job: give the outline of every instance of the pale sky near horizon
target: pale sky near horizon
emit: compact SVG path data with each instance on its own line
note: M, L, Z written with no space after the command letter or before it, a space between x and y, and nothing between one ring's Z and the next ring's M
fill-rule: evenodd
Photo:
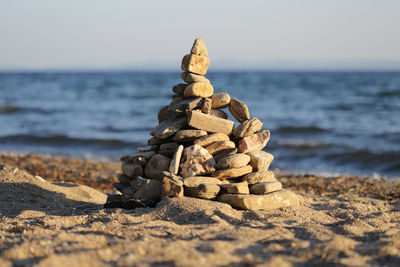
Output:
M369 65L379 68L392 67L400 68L400 0L337 0L333 1L317 0L298 1L294 0L268 1L205 0L201 1L155 1L89 0L85 1L15 0L0 0L0 69L62 69L85 68L151 68L158 69L179 67L181 57L189 51L195 37L202 37L208 47L212 64L218 67L232 67L236 63L238 67L271 68L282 66L304 68L328 65L334 68Z

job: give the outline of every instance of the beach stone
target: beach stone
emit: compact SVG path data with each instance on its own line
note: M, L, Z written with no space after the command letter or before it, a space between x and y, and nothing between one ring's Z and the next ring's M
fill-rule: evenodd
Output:
M205 147L215 142L222 141L229 141L229 136L223 133L214 133L200 138L195 140L194 139L194 143L203 147Z
M172 157L169 168L169 172L173 174L178 174L180 162L182 155L184 147L183 145L179 145L179 146L176 150Z
M140 147L138 148L138 152L145 152L152 151L156 151L160 148L159 147L158 145L151 145L153 146Z
M158 153L159 154L170 158L174 155L175 151L176 150L159 150Z
M247 181L249 185L266 182L274 182L278 181L276 180L274 172L267 170L268 171L263 171L253 172L248 174L243 177L242 181Z
M218 161L217 162L217 168L221 170L222 169L226 169L243 167L247 165L250 161L250 156L245 154L239 153L238 154L230 155L228 155Z
M232 183L220 185L220 187L225 189L228 193L233 194L250 194L248 184L247 182L239 182L237 183Z
M184 142L190 142L194 141L194 140L207 135L207 132L202 130L198 130L190 129L188 130L181 130L174 136L174 140L181 143Z
M166 177L164 177L162 181L161 191L160 196L161 199L176 197L183 197L184 195L184 190L182 184L177 183L177 182Z
M172 100L168 106L170 107L186 99L183 96L179 95L173 95L172 98Z
M214 155L213 156L216 161L217 162L223 158L229 155L231 155L236 154L237 150L236 148L231 148L223 150L221 152L217 153Z
M219 186L215 184L200 184L199 186L195 187L186 187L184 190L184 195L197 198L208 199L214 199L218 194L220 190Z
M186 99L177 103L177 104L170 106L165 112L167 116L175 117L180 116L185 116L187 110L191 110L199 108L203 105L203 101L202 98L192 98L190 99Z
M253 168L254 171L264 171L268 170L268 169L274 158L275 157L271 154L267 152L263 151L255 151L247 153L250 157L250 164Z
M217 109L224 108L228 106L231 100L231 98L229 94L227 93L216 93L211 97L212 101L212 107L213 109Z
M132 177L143 176L143 168L141 165L132 163L123 162L121 166L121 167L123 174L128 175L126 176Z
M121 157L120 160L125 162L139 164L143 166L147 163L147 159L148 160L156 154L156 152L154 151L149 151L145 152L137 152L127 155Z
M210 83L206 82L196 82L198 83L193 83L186 87L184 92L184 96L187 97L198 97L205 98L209 97L213 95L213 87Z
M162 188L161 182L156 180L150 179L146 179L142 177L138 177L136 185L132 188L135 188L135 190L130 197L129 195L123 194L124 199L134 199L149 200L158 201L160 200L161 192L161 186Z
M251 186L250 191L252 194L256 194L258 195L270 193L281 190L282 189L282 185L281 183L277 181L278 182L266 182L255 184Z
M225 119L229 118L228 117L227 113L221 110L215 109L211 109L210 114L210 115Z
M249 111L247 105L235 98L231 98L231 100L229 106L229 110L234 117L240 122L251 119L250 118L250 116Z
M187 124L192 127L198 129L208 131L206 132L216 133L218 132L223 133L229 136L230 135L232 131L234 126L234 122L229 120L224 119L213 116L196 111L189 111L187 115Z
M174 86L173 85L172 91L177 94L181 95L185 94L184 93L185 88L189 85L187 84L182 83L178 84Z
M168 119L168 116L166 112L168 110L169 106L170 105L167 105L163 107L159 110L157 117L158 119L159 124L160 123Z
M194 83L203 82L210 83L210 81L205 77L201 75L193 74L195 73L186 72L182 72L181 75L182 80L190 84L190 83Z
M163 140L156 137L150 137L152 138L148 139L147 143L149 146L158 145L162 144L163 142Z
M304 201L302 197L289 190L281 190L269 194L261 195L257 195L249 194L251 195L228 194L224 194L219 197L218 201L226 203L237 209L250 210L268 210L280 208L285 207L296 207L304 205Z
M118 182L117 183L113 183L113 187L120 192L121 192L130 187L131 186L124 183Z
M188 177L183 180L184 186L187 187L196 187L200 185L201 184L220 184L222 183L221 180L211 177L199 176L195 176L193 177Z
M120 183L127 185L130 185L132 180L135 178L128 176L124 174L119 174L117 177Z
M167 143L161 144L159 148L161 149L159 150L171 150L175 151L178 147L180 145L176 142L169 142Z
M186 125L186 121L185 117L180 119L173 120L169 119L164 121L159 124L151 133L151 135L161 139L165 139L168 138L173 135L181 129Z
M253 134L256 132L260 131L262 129L263 123L257 118L255 117L251 119L244 121L237 127L233 130L233 135L237 138L241 138L252 135Z
M236 178L247 174L252 172L252 167L249 165L246 166L237 168L233 168L229 169L215 171L211 173L211 176L221 180L232 178Z
M201 107L201 111L206 114L211 114L211 99L209 98L204 98L203 101L203 105Z
M246 137L245 137L239 141L238 147L238 151L242 153L249 153L249 152L262 150L267 144L269 140L270 136L270 134L269 130L264 130L259 132Z
M210 60L208 57L195 55L196 54L188 54L183 57L182 61L181 68L184 71L189 72L200 75L205 75L207 72L208 68L210 64Z
M180 164L181 171L180 173L183 178L187 177L199 175L203 175L214 171L216 166L216 162L212 156L207 150L202 147L198 145L194 145L188 147L184 149L183 156L183 163Z
M216 154L226 149L235 148L235 143L231 141L217 141L205 147L205 148L211 155Z
M205 44L201 38L196 38L192 47L190 53L193 54L201 56L205 56L206 57L208 56L208 52L207 48Z
M183 186L183 178L180 176L179 176L167 171L162 171L160 177L164 178L168 178L168 179L172 180L179 185Z
M155 154L150 160L147 164L144 171L146 177L153 179L160 179L160 174L161 172L169 169L169 167L171 159L168 157L159 154Z

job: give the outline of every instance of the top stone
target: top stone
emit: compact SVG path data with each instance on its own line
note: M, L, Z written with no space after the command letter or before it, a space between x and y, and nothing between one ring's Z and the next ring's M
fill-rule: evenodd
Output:
M193 54L197 55L202 56L208 57L208 52L207 48L204 43L202 39L201 38L197 38L194 42L194 43L191 49L190 53Z

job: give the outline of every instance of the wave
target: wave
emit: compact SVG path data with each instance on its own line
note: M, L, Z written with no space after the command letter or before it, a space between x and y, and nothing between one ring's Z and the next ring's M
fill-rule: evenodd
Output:
M317 126L312 126L281 126L275 130L277 133L282 134L301 133L311 133L309 134L316 133L321 133L328 132L328 130Z
M52 114L56 112L63 111L65 110L55 109L48 109L37 107L22 107L14 105L2 105L4 106L0 106L0 114L5 114L24 113L28 112L31 113L35 113L47 115L48 114Z
M309 141L289 140L286 140L282 141L277 141L273 146L276 148L281 148L295 150L310 150L323 149L327 149L332 148L333 144L326 143L322 143L315 141Z

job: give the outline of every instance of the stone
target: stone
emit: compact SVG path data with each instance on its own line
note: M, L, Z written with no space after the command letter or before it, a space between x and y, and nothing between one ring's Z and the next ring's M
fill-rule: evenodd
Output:
M210 81L205 77L201 75L193 74L195 73L186 72L182 72L181 76L182 80L190 84L190 83L194 83L203 82L210 83Z
M157 153L154 151L149 151L145 152L137 152L127 155L121 157L120 160L125 162L132 163L140 164L140 165L144 166L150 158L154 156Z
M149 146L158 145L162 144L163 142L163 140L155 137L150 137L152 138L148 139L147 143Z
M141 177L137 179L137 183L136 184L133 188L137 189L131 194L133 195L130 196L123 193L123 197L126 199L130 199L130 198L134 199L149 200L158 201L160 200L161 192L161 182L156 180L150 179L145 179Z
M189 72L200 75L205 75L207 72L210 62L209 58L204 56L200 56L193 54L189 54L184 56L182 60L181 69L184 71Z
M174 120L169 119L162 122L151 132L151 135L161 139L165 139L170 137L180 130L181 129L186 125L186 121L185 117L180 119Z
M131 186L124 183L118 182L117 183L113 183L113 187L117 190L121 192L125 190L127 188Z
M238 168L246 166L250 161L250 156L245 154L239 153L238 154L230 155L228 155L218 161L217 162L217 168L221 170L222 169Z
M231 98L231 100L229 106L229 110L234 117L240 122L251 119L250 118L250 116L249 111L247 105L235 98Z
M159 150L158 153L159 154L170 158L174 155L175 151L176 150Z
M221 118L226 119L228 118L227 112L226 114L224 111L216 109L211 109L210 113L213 117L214 116Z
M193 54L201 56L203 56L207 57L208 55L208 51L206 47L206 46L201 38L196 38L192 47L190 53Z
M231 99L230 95L226 93L216 93L211 97L212 101L212 108L215 109L219 109L227 107L230 103Z
M206 82L196 82L198 83L193 83L186 87L184 92L184 96L187 97L199 97L204 98L209 97L213 95L213 87L210 83Z
M222 151L214 155L213 156L216 162L217 162L223 158L229 155L233 155L236 154L237 150L236 148L230 148L228 149L222 150Z
M198 198L207 199L214 199L218 194L220 190L219 186L215 184L201 184L197 187L186 187L184 190L184 194L187 196Z
M268 170L268 169L274 158L275 157L271 154L267 152L263 151L255 151L247 153L250 157L250 164L253 168L253 171L264 171Z
M226 149L235 148L235 143L231 141L217 141L205 147L205 148L209 153L213 155L218 153Z
M224 119L213 116L199 112L195 111L189 111L187 115L187 124L192 127L197 129L204 130L208 132L215 133L220 132L218 133L223 133L229 136L230 135L232 131L234 126L234 122L229 120Z
M237 183L232 183L220 185L220 187L225 189L228 193L235 194L250 194L248 184L247 182L239 182Z
M265 182L274 182L278 181L276 180L274 172L267 170L269 171L264 171L254 172L250 173L243 177L242 181L247 181L249 185Z
M246 166L238 168L234 168L222 170L219 170L211 173L211 176L221 180L232 178L236 178L247 174L252 172L252 167L249 165Z
M187 110L191 110L199 108L203 105L203 101L202 98L195 98L193 99L186 99L172 106L171 106L165 111L166 115L173 117L181 116L185 116Z
M128 176L124 174L120 174L116 177L118 177L119 182L123 184L130 185L132 180L135 178Z
M172 180L179 185L183 186L183 178L180 176L179 176L167 171L162 171L160 177L164 178L168 178L168 179Z
M296 207L304 205L304 201L302 197L289 190L281 190L269 194L261 195L254 195L224 194L219 197L218 201L226 203L237 209L250 210L268 210L285 207Z
M169 106L170 105L167 105L163 107L159 110L157 117L158 119L159 124L160 123L168 119L168 116L166 112L168 110Z
M168 106L170 107L173 106L178 103L184 100L185 100L184 96L178 95L173 95L172 98L172 100Z
M229 141L229 136L223 133L214 133L200 138L195 140L194 139L194 143L203 147L205 147L215 142L222 141Z
M201 184L220 184L222 183L221 180L211 177L197 176L193 176L195 177L188 177L183 180L184 186L187 187L197 187Z
M182 155L184 147L183 145L179 145L179 146L176 150L172 157L169 168L169 172L173 174L178 174L180 162Z
M184 191L183 186L177 183L177 182L166 177L164 177L162 181L161 191L160 196L161 199L176 197L183 197L184 195Z
M270 136L270 134L269 130L264 130L259 132L246 137L245 137L239 141L238 147L238 151L242 153L249 153L249 152L262 150L267 144L269 140Z
M203 103L203 105L201 107L201 111L206 114L211 114L211 98L204 98Z
M253 134L256 132L260 131L262 129L263 123L257 118L255 117L251 119L244 121L237 127L233 130L233 135L237 138L241 138L252 135Z
M152 151L156 151L160 148L159 147L158 145L151 145L153 146L140 147L137 149L139 153L140 152L145 152Z
M177 94L181 95L185 94L184 93L185 88L189 85L187 84L182 83L178 84L174 86L173 85L172 91Z
M176 142L169 142L167 143L161 144L159 148L161 149L159 150L171 150L175 151L178 147L180 145Z
M194 145L188 147L184 149L182 162L184 162L180 164L181 171L180 173L183 178L187 177L199 175L203 175L215 171L216 163L214 159L211 154L209 154L207 150L202 147L198 145Z
M165 170L168 170L169 168L170 163L171 159L165 156L159 154L155 154L150 160L147 164L144 170L146 177L153 179L160 179L160 173Z
M207 132L202 130L196 130L191 129L187 130L181 130L174 136L174 140L177 142L190 142L194 141L194 140L207 135Z
M254 194L260 195L270 193L281 190L282 189L282 185L281 183L277 181L278 182L266 182L255 184L251 186L250 191L253 195Z
M133 177L133 178L139 176L143 176L143 168L142 166L138 164L132 163L123 162L121 166L122 171L126 176Z

